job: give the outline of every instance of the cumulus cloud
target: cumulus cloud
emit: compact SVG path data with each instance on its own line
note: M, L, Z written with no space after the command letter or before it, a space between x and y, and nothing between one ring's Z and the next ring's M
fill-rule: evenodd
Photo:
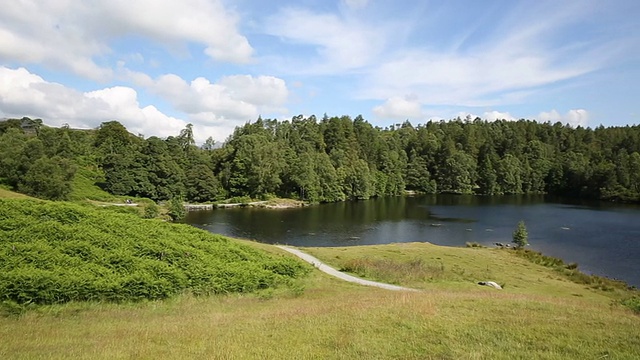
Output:
M17 117L28 116L36 118L42 118L47 125L60 126L65 123L78 128L94 128L104 121L118 120L133 133L141 133L147 135L165 136L176 135L186 125L185 121L164 114L153 106L141 106L138 101L138 95L135 90L127 87L113 87L90 92L81 92L56 83L49 82L23 68L15 69L0 67L0 116L7 117Z
M493 110L494 111L488 111L483 113L482 119L489 121L504 120L508 120L512 121L517 119L508 112L501 112Z
M288 89L284 80L271 76L232 75L224 77L214 83L204 77L199 77L189 82L174 74L166 74L153 79L143 74L127 72L128 76L135 82L145 87L162 98L178 110L187 114L192 120L205 126L215 125L227 129L226 133L230 133L234 127L248 121L253 121L262 113L269 113L274 112L283 113L287 111L284 106L288 98Z
M542 122L549 122L553 123L557 122L566 123L574 127L580 126L585 127L588 125L589 115L588 111L583 109L573 109L569 111L563 115L554 109L548 112L541 112L538 116L538 120Z
M235 75L223 77L218 83L226 88L231 97L243 101L259 106L263 106L271 108L277 108L281 106L287 101L288 95L288 90L285 81L279 78L271 76L263 76L253 77L249 75Z
M416 98L408 96L410 97L392 97L388 99L382 104L373 108L373 112L377 117L385 119L405 120L408 119L418 119L423 117L423 114L420 103Z
M112 50L109 44L113 39L125 39L129 36L141 37L171 47L195 43L203 46L206 54L216 60L241 63L250 61L253 50L248 40L237 31L238 16L224 7L222 0L187 0L181 1L135 0L118 0L86 3L80 0L52 0L46 1L27 0L6 2L0 16L0 60L11 62L42 64L71 71L81 76L95 80L108 80L112 74L110 67L104 65L104 59Z
M155 79L143 74L129 71L125 74L138 84L159 96L184 115L183 119L168 116L153 106L140 106L137 91L130 87L118 86L87 92L80 92L60 84L49 82L23 68L15 69L0 67L0 116L30 116L43 118L47 124L59 126L65 122L75 127L94 128L104 121L115 120L122 122L131 132L163 137L175 135L189 122L193 123L197 141L203 141L208 135L222 141L237 126L256 119L262 112L287 112L284 106L288 97L288 90L284 80L269 76L236 75L224 77L214 84L201 76L189 82L174 74L166 74Z

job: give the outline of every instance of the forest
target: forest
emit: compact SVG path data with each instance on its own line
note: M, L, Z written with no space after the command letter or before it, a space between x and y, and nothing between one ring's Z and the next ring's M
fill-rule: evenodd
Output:
M110 194L162 201L177 198L196 203L216 202L233 197L267 198L275 196L298 199L314 203L342 201L401 194L406 192L473 194L481 195L546 193L564 196L640 203L640 126L582 128L527 120L512 121L500 120L491 122L476 118L435 121L414 125L407 121L384 128L374 126L361 116L321 117L299 115L285 121L261 118L238 127L220 146L211 137L199 147L195 144L192 124L187 125L179 134L164 139L132 134L118 121L103 122L97 129L87 130L48 127L39 119L10 119L0 122L0 185L40 198L65 200L73 190L74 179L80 172L92 174L92 181Z

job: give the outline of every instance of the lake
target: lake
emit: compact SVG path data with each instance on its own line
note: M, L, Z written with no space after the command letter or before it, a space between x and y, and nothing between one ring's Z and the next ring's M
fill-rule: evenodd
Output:
M287 244L297 246L346 246L380 244L399 242L426 242L449 246L464 246L466 242L475 242L491 247L495 242L510 243L513 231L520 220L525 220L532 249L579 264L582 271L624 280L631 285L640 286L640 206L570 200L544 196L496 196L426 195L410 197L387 197L369 200L316 205L302 208L275 210L255 208L216 209L209 211L196 211L188 213L185 222L214 233L268 243Z

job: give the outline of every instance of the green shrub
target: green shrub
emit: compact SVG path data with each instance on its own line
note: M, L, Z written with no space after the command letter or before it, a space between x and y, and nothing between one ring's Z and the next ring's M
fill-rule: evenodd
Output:
M155 218L159 216L159 207L153 202L151 203L150 203L144 207L144 211L143 218L147 219L151 219Z
M168 203L168 214L172 221L178 221L183 219L186 215L186 211L184 207L183 199L180 197L173 197Z
M298 278L310 271L308 266L288 257L271 255L223 237L186 225L173 224L158 220L144 220L137 216L116 212L107 208L92 208L77 204L44 202L29 200L0 200L0 302L5 313L20 313L27 304L52 304L73 301L133 301L145 299L162 299L185 292L201 295L237 292L248 292L280 286L289 286L294 278Z
M252 200L249 196L237 196L228 199L223 203L232 204L238 203L241 204L247 204L253 201Z
M640 314L640 296L634 296L632 297L621 301L622 305L626 306L634 312Z
M466 242L466 247L471 248L483 248L484 246L476 242Z

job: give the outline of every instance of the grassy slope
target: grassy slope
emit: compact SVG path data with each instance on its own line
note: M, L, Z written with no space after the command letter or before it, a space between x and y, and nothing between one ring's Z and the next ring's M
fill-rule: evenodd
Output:
M119 213L120 209L99 208L59 202L0 199L0 301L8 300L14 309L19 305L63 303L76 300L119 301L166 298L185 292L204 294L253 291L272 287L281 284L290 284L291 279L305 272L299 262L282 257L275 257L249 247L186 225L171 224L157 220L144 220L132 215Z
M397 261L400 257L435 256L443 259L446 275L449 262L459 262L467 273L494 271L496 279L508 267L503 276L508 286L502 291L473 285L455 277L424 284L412 283L425 289L424 293L400 293L346 283L315 271L306 281L306 291L300 296L277 292L264 294L200 297L183 296L172 300L126 305L73 304L46 307L18 318L0 318L0 358L17 358L179 358L261 359L270 358L321 359L571 359L585 358L636 359L640 356L640 319L625 308L612 304L609 297L557 278L553 271L497 251L486 249L453 249L430 245L404 244L396 245L340 249L311 249L314 254L329 261L361 257L364 253L374 259L384 255ZM251 245L279 254L278 249L262 244Z
M0 187L0 199L4 198L5 199L34 199L26 195L8 190Z
M517 256L510 249L474 248L456 248L440 246L427 243L397 243L388 245L359 247L357 252L348 247L328 248L307 248L306 251L338 269L345 269L357 275L374 280L386 282L422 289L472 290L478 287L476 283L480 281L494 281L504 286L507 293L538 296L579 297L605 304L628 295L628 292L619 289L608 291L594 291L581 284L576 284L552 269L531 263L530 261Z
M73 180L72 191L70 195L70 199L75 201L88 200L111 202L122 202L123 197L115 196L99 188L95 183L99 181L104 181L104 176L102 175L100 170L93 169L89 166L83 166L78 168Z

